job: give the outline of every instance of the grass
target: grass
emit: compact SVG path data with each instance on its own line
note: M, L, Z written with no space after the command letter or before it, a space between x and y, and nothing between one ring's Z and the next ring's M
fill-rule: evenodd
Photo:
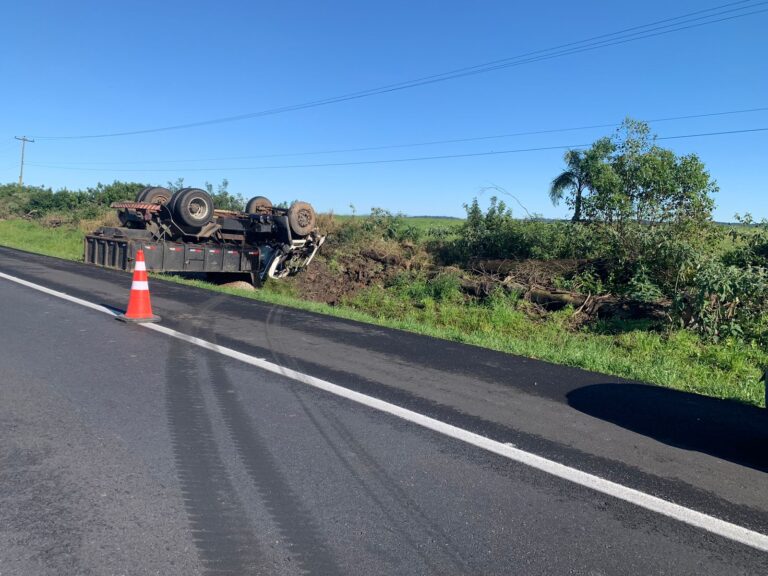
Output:
M455 218L451 216L401 216L406 224L410 224L419 228L427 229L433 226L460 226L464 223L464 218ZM351 220L356 218L362 220L369 216L366 214L334 214L334 217L340 222Z
M422 231L426 231L432 228L436 228L443 227L452 229L461 226L464 220L459 218L449 217L407 216L402 216L405 226L412 226ZM368 215L334 215L334 217L339 223L354 219L364 219Z
M545 320L534 320L525 311L526 304L511 297L492 298L488 303L466 303L448 289L438 294L420 291L418 285L389 288L372 287L337 306L305 301L293 296L285 283L269 282L264 289L253 292L162 274L166 280L266 302L433 336L529 357L657 384L671 388L764 406L764 390L761 380L761 367L768 365L768 353L758 348L735 342L712 344L702 342L693 334L685 331L653 332L640 323L636 329L626 329L617 334L568 329L573 311L568 309L549 315ZM83 230L62 227L51 229L29 221L0 220L0 244L74 260L82 260Z
M73 260L82 260L83 252L84 233L78 229L69 227L47 228L33 221L21 220L1 220L0 225L0 245L36 252L41 254Z

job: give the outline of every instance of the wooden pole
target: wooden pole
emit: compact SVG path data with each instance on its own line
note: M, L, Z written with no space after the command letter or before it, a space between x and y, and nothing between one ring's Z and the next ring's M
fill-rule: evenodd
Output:
M25 144L28 142L34 142L34 139L30 139L25 136L20 137L16 136L14 138L21 141L21 160L20 165L19 188L19 192L21 192L23 188L23 172L24 166Z

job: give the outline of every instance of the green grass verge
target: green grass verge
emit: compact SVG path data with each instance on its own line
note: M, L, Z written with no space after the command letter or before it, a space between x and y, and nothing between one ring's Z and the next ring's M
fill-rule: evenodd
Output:
M11 247L72 260L82 260L83 252L84 232L70 227L46 228L33 221L21 220L1 220L0 225L0 245Z
M248 291L164 275L165 280L266 302L414 332L632 379L653 383L672 388L764 406L764 390L761 378L761 366L768 366L768 353L758 348L734 342L712 344L703 342L693 334L685 331L658 333L644 330L642 325L618 334L599 334L588 331L572 331L567 328L572 310L552 314L542 321L532 320L524 311L525 304L510 298L492 299L488 304L468 304L458 301L438 301L428 298L413 299L391 289L372 288L337 307L302 300L292 295L288 284L277 282L268 283L263 290ZM46 229L36 223L23 221L0 221L0 244L74 260L82 259L82 232L66 228Z

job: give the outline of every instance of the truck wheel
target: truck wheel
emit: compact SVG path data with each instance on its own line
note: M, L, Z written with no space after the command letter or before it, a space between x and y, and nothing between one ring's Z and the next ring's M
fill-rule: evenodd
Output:
M171 191L166 188L160 187L147 187L138 194L136 200L138 202L147 203L166 204L172 195Z
M305 202L297 201L292 203L288 211L288 218L291 230L296 236L306 236L315 228L316 222L316 215L311 205Z
M248 201L244 212L251 214L259 213L273 207L272 202L268 198L261 196L257 196Z
M190 227L199 228L211 221L213 217L214 209L212 198L206 191L200 189L190 188L179 190L173 197L173 204L171 208L175 217L182 223Z

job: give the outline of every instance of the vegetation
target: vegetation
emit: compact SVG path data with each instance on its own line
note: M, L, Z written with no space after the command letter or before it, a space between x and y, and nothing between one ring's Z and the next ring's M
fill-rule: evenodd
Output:
M536 218L516 219L503 201L493 198L484 210L476 199L466 206L466 219L409 218L378 209L365 216L320 215L320 226L329 238L311 268L289 281L270 283L261 291L240 295L409 330L690 391L762 405L763 401L762 370L768 362L768 223L756 224L748 214L740 218L737 226L720 226L710 219L717 187L696 155L680 156L658 146L645 124L628 120L614 136L601 139L585 151L565 153L565 170L555 178L549 191L553 201L565 201L575 212L569 221L546 221ZM99 219L114 217L107 208L110 202L132 196L143 184L117 182L81 191L0 187L0 243L73 259L81 258L83 232L95 228ZM242 208L242 197L230 195L224 180L216 192L218 207ZM213 289L232 292L231 288L208 286ZM180 179L168 188L182 188Z

